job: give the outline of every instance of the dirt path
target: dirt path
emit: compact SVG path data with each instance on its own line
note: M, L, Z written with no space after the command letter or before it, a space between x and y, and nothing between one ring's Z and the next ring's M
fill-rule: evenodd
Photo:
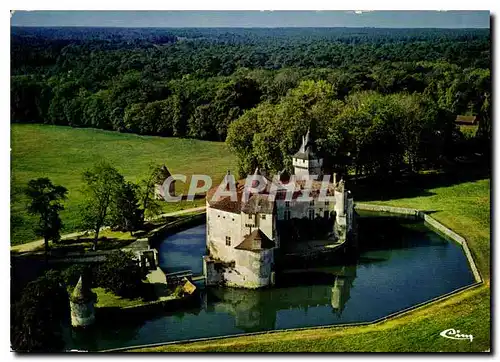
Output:
M33 251L43 246L45 240L41 239L39 240L33 241L22 244L11 246L11 251L16 252L26 252ZM202 211L206 210L204 206L193 208L162 214L155 218L174 216L195 212ZM74 232L72 233L61 235L61 239L73 238L84 234L84 232ZM108 229L106 227L101 230Z

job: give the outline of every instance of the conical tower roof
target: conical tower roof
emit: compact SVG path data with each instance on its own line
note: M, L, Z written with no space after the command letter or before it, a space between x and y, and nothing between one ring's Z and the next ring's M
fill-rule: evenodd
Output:
M95 298L95 294L88 288L87 283L84 283L83 276L81 275L76 286L75 287L71 295L71 299L73 302L80 303L85 303Z
M304 138L304 146L307 150L308 145L309 147L310 141L310 129L308 128L307 132Z
M306 160L313 159L317 158L313 150L313 147L314 143L311 138L309 128L305 136L303 136L301 146L299 150L294 156L295 158L306 159Z

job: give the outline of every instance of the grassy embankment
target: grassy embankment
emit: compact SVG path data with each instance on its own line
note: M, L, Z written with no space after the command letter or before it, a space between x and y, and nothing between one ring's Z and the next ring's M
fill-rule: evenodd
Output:
M25 208L27 200L23 193L23 189L29 180L40 177L48 177L56 184L65 186L69 191L64 210L61 215L65 228L62 232L67 233L78 230L79 222L79 205L82 201L82 172L100 160L106 160L116 167L127 180L136 182L146 176L150 163L159 164L166 164L172 174L186 174L189 183L191 174L203 174L210 175L214 182L220 182L227 170L237 171L236 158L231 155L223 143L184 139L143 136L90 129L77 129L68 127L39 125L25 125L13 124L11 130L11 244L15 245L39 239L32 231L36 218L27 214ZM192 202L164 203L164 212L170 212L204 205L204 199L197 199ZM176 186L176 192L187 193L189 185L178 182Z
M478 287L458 294L443 301L436 302L396 318L373 325L287 332L282 332L252 336L140 349L134 351L209 352L221 351L262 352L339 352L374 351L391 352L484 351L490 349L490 182L489 178L445 186L421 189L420 194L413 197L405 198L377 200L372 197L369 202L395 206L416 208L433 212L432 216L466 238L485 283ZM451 327L474 336L473 342L447 339L440 336L439 332Z

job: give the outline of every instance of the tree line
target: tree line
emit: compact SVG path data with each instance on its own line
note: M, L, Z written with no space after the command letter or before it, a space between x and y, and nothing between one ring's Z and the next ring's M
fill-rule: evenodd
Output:
M279 162L271 163L271 151L261 152L255 150L271 147L282 152L290 150L275 139L256 132L252 139L256 147L240 146L229 134L253 117L260 122L262 112L278 112L267 126L277 128L263 132L277 134L280 128L296 128L295 123L313 124L323 153L337 163L342 159L359 173L385 172L387 168L396 169L396 164L408 166L412 169L437 161L436 155L454 152L453 140L460 136L453 127L452 118L459 114L480 115L479 139L489 141L491 137L491 112L490 35L486 29L176 29L13 28L12 35L11 122L37 122L78 127L90 127L149 135L171 136L223 141L228 137L228 143L239 155L242 172L255 163L268 163L271 168L288 166ZM402 134L406 139L390 143L392 150L373 149L382 153L377 157L367 146ZM360 109L354 102L369 101L371 108ZM389 152L392 156L386 165L377 166ZM300 137L293 133L287 142L296 144ZM319 99L319 89L321 94L317 110L308 108ZM280 109L286 109L287 113L280 116Z

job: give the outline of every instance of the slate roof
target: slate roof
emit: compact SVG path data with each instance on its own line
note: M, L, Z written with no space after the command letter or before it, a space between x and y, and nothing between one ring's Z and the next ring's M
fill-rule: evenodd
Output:
M158 184L163 184L166 179L171 176L171 174L168 169L164 164L161 168L159 173L156 178L155 183Z
M255 229L255 230L245 237L242 243L235 247L235 249L256 252L269 249L274 248L276 244L270 239L259 229Z
M317 159L317 157L314 152L313 149L313 143L310 138L310 134L309 130L308 130L305 136L306 137L303 137L301 146L299 150L293 157L301 159L309 160L312 159Z

